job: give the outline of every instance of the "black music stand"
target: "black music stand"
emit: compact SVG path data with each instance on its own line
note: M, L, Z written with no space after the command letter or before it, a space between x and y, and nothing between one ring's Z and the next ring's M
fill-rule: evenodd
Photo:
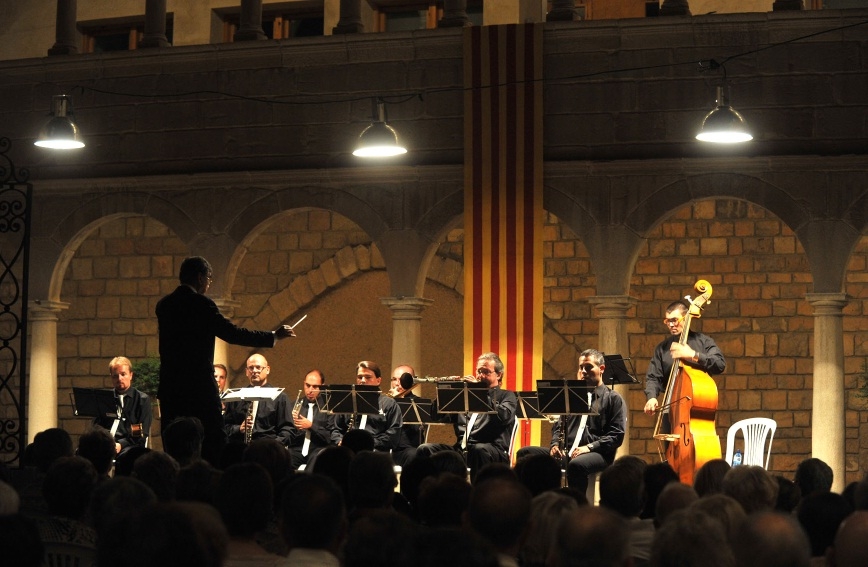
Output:
M635 384L640 383L635 376L635 370L631 358L624 358L620 355L604 355L604 363L605 367L602 378L604 384L612 386L616 384Z
M402 419L402 423L406 425L408 424L425 425L431 423L434 412L434 404L433 400L424 398L396 398L395 400L401 411Z
M364 414L371 415L380 413L379 402L380 391L378 386L360 385L350 384L352 385L331 384L325 390L325 405L321 410L331 414Z
M118 418L118 402L114 389L102 389L73 387L70 396L75 416L84 417L100 418L105 417L114 418Z
M481 383L462 382L450 384L437 384L437 411L441 414L464 414L468 413L495 414L496 410L488 403L488 385Z
M526 420L537 419L547 419L546 416L541 414L539 410L539 397L537 391L517 391L518 405L518 411L516 417L518 419Z
M537 382L537 390L539 398L539 413L546 416L551 415L599 415L591 406L588 395L593 391L593 387L589 386L582 380L548 380Z

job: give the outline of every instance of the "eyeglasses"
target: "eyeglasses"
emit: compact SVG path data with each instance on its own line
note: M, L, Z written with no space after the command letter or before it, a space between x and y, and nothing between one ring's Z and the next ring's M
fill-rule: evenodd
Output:
M681 322L684 318L684 316L682 316L675 318L671 318L665 319L663 320L664 324L668 326L672 326L676 325Z
M258 366L247 366L246 369L251 372L260 372L266 368L269 368L266 366L260 366L256 365Z
M479 368L476 370L476 374L480 374L484 376L487 376L493 373L497 373L495 371L482 367L484 368Z

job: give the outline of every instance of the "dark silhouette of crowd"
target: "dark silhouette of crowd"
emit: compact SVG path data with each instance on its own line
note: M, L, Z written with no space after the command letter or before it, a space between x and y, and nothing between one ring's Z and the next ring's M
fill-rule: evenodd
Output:
M598 506L589 505L586 494L564 487L560 463L548 454L533 454L511 466L493 462L479 470L472 485L460 453L442 452L409 461L397 474L389 453L375 452L364 430L350 443L325 448L305 471L294 471L290 454L279 441L265 438L225 450L219 469L201 458L202 427L195 418L180 418L164 428L163 452L139 447L116 458L113 438L98 427L80 436L77 448L63 429L40 431L24 454L22 468L0 470L0 543L4 564L26 567L55 564L54 557L76 558L79 567L152 566L289 566L380 567L477 566L570 567L574 566L841 567L863 566L868 556L868 479L849 485L842 494L832 492L833 472L822 460L811 458L800 462L791 480L772 475L760 466L731 466L720 458L698 469L693 487L681 483L668 465L624 455L598 474Z

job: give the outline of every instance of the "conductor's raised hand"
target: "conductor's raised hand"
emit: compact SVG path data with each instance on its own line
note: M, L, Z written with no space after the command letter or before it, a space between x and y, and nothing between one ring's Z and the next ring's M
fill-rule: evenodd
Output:
M279 325L273 332L278 340L290 337L297 337L292 327L288 325Z

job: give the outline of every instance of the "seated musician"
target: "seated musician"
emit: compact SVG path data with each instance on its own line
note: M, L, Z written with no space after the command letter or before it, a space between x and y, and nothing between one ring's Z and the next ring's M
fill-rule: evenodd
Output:
M133 447L145 446L152 421L152 402L149 396L132 386L134 374L131 368L131 363L128 358L120 356L112 359L109 365L117 406L117 414L98 416L92 422L110 431L114 437L116 454L120 455Z
M331 441L335 444L340 444L345 434L350 430L354 428L366 430L374 436L374 445L375 451L389 452L398 447L402 422L400 409L394 399L382 393L378 398L379 414L334 414L329 422L329 428L331 432ZM357 364L356 375L356 385L380 386L381 381L381 368L373 361L362 361Z
M286 445L288 444L292 427L291 403L283 391L274 399L248 400L225 402L224 430L230 442L244 443L261 438L274 438ZM269 387L268 380L270 369L266 359L261 354L252 354L246 362L246 375L251 387Z
M397 448L393 450L392 457L395 464L403 467L415 457L417 449L424 441L426 426L418 424L403 424L401 428L400 437ZM420 398L411 391L414 384L415 371L410 365L400 365L393 370L392 377L392 389L390 389L390 396L396 399L403 399Z
M457 441L453 447L441 444L423 444L417 451L417 456L426 456L445 449L457 450L465 455L467 465L470 470L471 481L475 480L477 472L485 465L492 462L509 463L509 446L515 425L517 406L517 397L515 392L500 388L504 372L504 364L496 353L490 352L483 354L478 358L476 368L476 380L488 386L488 402L497 413L492 414L474 413L468 415L460 414L449 416L453 422Z
M605 386L602 378L605 367L603 353L594 349L586 349L579 356L577 378L593 389L591 406L599 415L571 415L559 420L552 425L552 439L549 454L558 459L567 461L566 472L568 486L584 493L587 488L589 475L603 470L614 461L616 452L624 440L626 427L627 407L622 397ZM546 450L539 447L523 447L517 454L517 460Z
M325 382L325 376L320 370L314 369L306 374L303 383L303 394L297 412L293 410L293 428L290 435L289 444L293 469L298 469L302 464L309 465L320 451L330 444L329 414L321 411L325 404L325 394L321 392Z
M679 343L680 336L683 331L683 324L690 306L681 299L670 304L666 309L664 322L670 335L656 346L647 370L645 392L647 402L643 409L646 414L654 414L658 407L665 403L658 399L665 392L674 361L677 360L700 369L710 375L721 374L726 368L725 357L712 338L699 332L689 331L686 344Z

